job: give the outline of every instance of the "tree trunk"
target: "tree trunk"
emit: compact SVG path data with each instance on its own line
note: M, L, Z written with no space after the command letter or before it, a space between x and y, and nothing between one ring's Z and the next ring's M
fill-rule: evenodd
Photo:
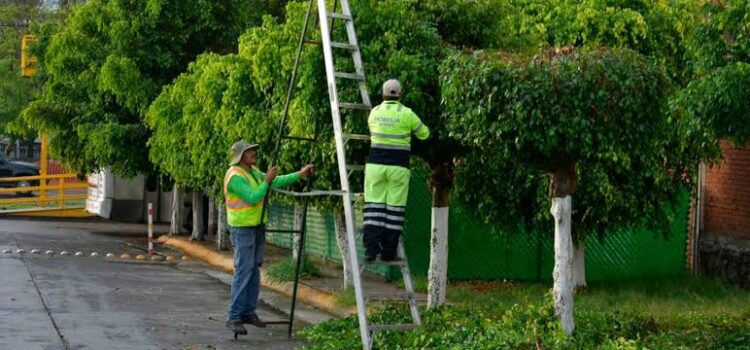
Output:
M226 207L223 202L217 205L218 216L217 229L217 240L216 238L217 246L218 251L228 250L228 228Z
M447 285L448 255L448 229L449 207L432 207L432 229L430 245L431 248L428 278L429 283L427 304L428 308L435 308L445 304Z
M350 263L351 259L346 237L346 233L345 216L343 212L334 212L334 225L337 243L341 256L344 274L344 279L343 284L344 288L349 288L352 284L352 267Z
M430 263L428 273L428 308L435 308L444 305L448 282L447 276L448 264L449 196L452 188L454 177L454 165L451 159L437 163L433 166L430 179L430 183L433 199L431 227L431 238L430 245L431 249L430 258Z
M205 226L203 207L203 194L198 191L194 191L192 195L192 211L193 217L192 234L190 240L199 240L201 241L205 239L205 235L204 224Z
M208 218L207 233L209 237L217 233L217 214L216 199L214 195L209 195L208 202Z
M555 240L554 244L555 262L553 273L553 296L556 315L560 318L563 331L567 334L572 334L575 328L574 321L573 306L574 274L573 270L574 250L571 229L572 196L575 192L577 181L576 163L564 158L559 160L551 177L549 189L549 194L552 199L551 213L555 220Z
M552 202L551 212L555 219L555 237L554 241L555 253L555 263L553 273L554 286L553 287L553 295L556 314L560 317L563 331L567 334L572 334L575 327L573 313L573 246L571 232L571 218L572 200L569 195L563 198L553 197Z
M296 205L294 212L294 230L299 232L294 232L292 236L293 237L292 248L292 256L295 261L301 257L298 256L301 240L301 234L302 226L304 218L304 211L301 205Z
M582 288L587 286L586 278L585 259L585 241L580 241L576 246L574 250L575 251L573 261L573 288Z
M172 212L170 230L170 234L181 235L183 232L182 222L183 223L184 212L182 204L182 196L180 192L180 189L176 184L173 189Z

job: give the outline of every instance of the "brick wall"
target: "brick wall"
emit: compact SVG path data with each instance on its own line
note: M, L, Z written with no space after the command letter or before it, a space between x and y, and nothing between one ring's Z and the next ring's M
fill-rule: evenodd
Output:
M743 148L736 148L731 146L724 140L721 145L724 156L724 160L718 164L712 166L707 169L705 187L706 191L704 232L740 237L750 239L750 142Z

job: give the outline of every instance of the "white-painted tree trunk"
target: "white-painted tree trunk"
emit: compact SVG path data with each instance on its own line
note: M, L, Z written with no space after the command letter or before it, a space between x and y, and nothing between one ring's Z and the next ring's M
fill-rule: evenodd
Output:
M217 248L219 251L228 250L228 231L229 229L227 221L227 217L226 206L222 203L217 206L218 215L217 230Z
M203 195L200 191L195 191L192 195L192 214L193 220L191 240L203 240L205 235L204 224L205 226L203 207Z
M216 199L214 195L209 195L208 202L208 215L207 222L208 220L207 229L207 233L209 237L217 233L217 216Z
M179 235L183 233L183 229L182 225L184 212L182 204L182 195L179 187L175 185L173 189L172 212L170 230L170 234L174 234Z
M587 286L586 278L585 259L585 242L583 241L576 245L574 257L573 262L573 276L574 280L573 284L574 288L585 287Z
M349 288L352 284L352 273L350 261L351 257L347 242L346 235L345 217L343 212L336 212L334 215L334 226L337 244L341 255L344 274L343 288Z
M292 246L292 256L295 261L299 258L298 254L301 242L301 235L302 225L304 218L304 211L301 205L296 205L294 212L294 230L299 231L292 234L293 239Z
M427 304L428 308L435 308L445 304L447 286L448 258L448 237L449 207L432 207L432 229L430 245L431 250L430 257L430 262L428 274L428 297Z
M551 212L555 220L555 238L554 242L555 254L555 263L553 273L553 295L555 310L556 314L560 317L563 331L567 334L572 334L575 328L573 310L574 305L573 300L573 293L574 289L573 280L573 259L574 251L571 233L571 218L572 200L570 196L562 198L553 197L552 200Z

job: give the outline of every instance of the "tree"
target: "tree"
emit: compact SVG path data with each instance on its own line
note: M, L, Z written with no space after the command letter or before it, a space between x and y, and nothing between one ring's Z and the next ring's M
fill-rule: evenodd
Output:
M696 143L705 145L699 159L714 160L720 158L719 140L726 138L736 145L743 145L750 137L750 112L747 107L750 96L750 38L750 3L746 0L733 0L725 3L715 2L706 6L705 19L691 34L685 45L689 48L692 72L696 79L686 86L674 100L672 105L675 115L687 120L690 124L686 127L691 131Z
M700 1L630 0L626 1L598 0L575 1L571 0L527 0L515 3L514 24L518 44L515 48L509 45L500 45L499 49L523 52L531 48L539 49L568 47L591 48L630 48L646 56L666 72L671 86L683 86L690 78L690 71L687 59L687 49L683 44L685 38L700 19ZM523 174L512 181L499 181L488 179L501 193L522 203L522 207L533 210L521 210L510 208L521 220L511 229L529 233L539 230L539 222L545 219L533 213L541 213L535 205L539 204L534 199L547 185ZM465 179L476 179L475 175L465 177L463 172L474 167L488 166L503 174L516 172L488 161L491 157L486 155L470 154L463 160L467 166L459 170L459 181L457 185L462 193L467 193ZM585 234L576 238L574 281L577 287L586 285L585 270ZM503 205L484 200L482 191L458 197L471 207L482 207L486 213L493 207ZM682 160L692 159L692 155L685 153Z
M21 38L32 30L31 26L38 25L50 19L52 12L39 7L41 2L37 0L14 0L3 4L0 8L0 135L24 139L31 139L34 135L29 131L10 128L9 124L17 118L24 105L31 99L34 91L34 86L32 79L22 78L21 73L20 61L21 53Z
M264 129L257 128L264 120L270 109L262 94L255 89L248 62L237 55L204 54L170 85L166 86L152 104L146 116L146 123L153 132L149 140L150 160L179 185L193 191L204 191L223 199L222 186L223 178L228 162L228 151L231 144L242 137L252 140L264 140L270 144L271 134L260 134ZM222 238L225 229L220 218L218 238ZM225 215L220 207L219 217Z
M124 0L93 0L75 8L63 27L51 40L44 57L44 64L48 77L40 98L29 105L24 112L25 124L37 126L48 134L52 150L69 168L83 174L109 166L116 174L128 176L151 171L146 144L150 132L142 122L143 116L162 86L172 81L199 54L205 51L229 52L233 48L237 35L244 27L247 2L235 0L205 2L196 0L185 1L163 0L150 1Z
M675 124L663 111L669 86L662 71L648 64L643 56L626 49L575 50L568 48L531 57L503 53L456 56L444 64L442 74L444 102L448 110L446 120L454 135L479 154L470 164L483 166L462 172L480 198L476 205L479 212L512 227L518 225L519 218L545 218L541 208L550 205L555 221L555 244L554 301L565 332L571 333L574 328L572 309L573 253L571 234L571 217L578 235L593 234L643 224L659 232L667 232L671 211L663 205L674 201L685 180L688 165L674 155L682 150L674 147L684 139ZM500 186L510 200L498 200L491 195L499 191L492 187L500 182L515 182ZM549 186L546 192L538 181L548 182ZM575 211L571 206L573 195L576 199ZM524 208L522 201L529 201L532 205ZM475 194L467 194L468 198L477 199Z

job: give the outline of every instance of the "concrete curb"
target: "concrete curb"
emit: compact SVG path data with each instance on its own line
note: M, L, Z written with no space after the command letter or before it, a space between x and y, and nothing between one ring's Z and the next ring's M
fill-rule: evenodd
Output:
M181 251L185 254L189 255L221 270L229 274L233 274L234 270L234 263L232 258L223 254L196 243L191 242L184 238L173 236L164 235L156 239L157 243L168 245ZM356 314L356 308L343 308L336 305L336 300L335 295L318 289L301 282L298 286L297 295L298 300L337 317L345 317L351 315ZM267 277L265 271L261 268L261 282L262 286L285 295L291 297L293 293L293 283L289 282L280 282L270 281Z

